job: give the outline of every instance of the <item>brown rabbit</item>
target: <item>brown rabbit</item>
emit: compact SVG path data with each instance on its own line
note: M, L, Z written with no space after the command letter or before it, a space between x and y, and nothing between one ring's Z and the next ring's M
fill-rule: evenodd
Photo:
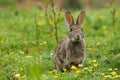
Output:
M65 14L66 18L66 19L70 27L70 31L68 35L59 42L54 54L53 53L54 69L60 70L58 71L63 71L63 68L65 68L69 71L71 70L71 66L73 65L78 66L78 64L82 64L86 55L86 43L85 43L83 31L81 25L84 19L85 15L85 11L82 11L78 17L75 25L73 19L73 18L70 12L68 11L67 10Z

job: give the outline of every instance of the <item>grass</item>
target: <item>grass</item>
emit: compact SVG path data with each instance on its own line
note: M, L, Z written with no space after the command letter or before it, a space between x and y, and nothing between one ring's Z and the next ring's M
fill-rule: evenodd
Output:
M83 66L79 69L73 66L73 71L71 72L66 72L62 73L55 70L52 70L53 65L52 58L51 54L52 55L56 46L56 42L52 32L50 32L48 25L46 22L44 13L43 11L36 8L36 9L29 11L27 11L23 9L11 7L7 9L0 9L0 62L0 80L53 80L109 80L107 79L114 80L119 80L120 78L120 66L119 68L120 62L120 25L119 27L120 20L119 15L120 17L120 8L118 7L116 15L117 19L116 24L117 30L117 34L115 37L114 32L111 20L111 15L109 11L109 9L93 10L88 10L85 12L87 12L85 20L83 25L86 43L87 45L87 56ZM58 35L59 39L67 35L68 31L69 31L69 27L64 27L64 23L65 21L64 17L64 12L57 12L61 15L59 17L64 19L64 21L60 22L58 25ZM40 33L37 36L38 44L36 44L36 34L35 15L36 13L37 18L38 28ZM74 18L76 18L80 11L73 11L71 12L74 16Z

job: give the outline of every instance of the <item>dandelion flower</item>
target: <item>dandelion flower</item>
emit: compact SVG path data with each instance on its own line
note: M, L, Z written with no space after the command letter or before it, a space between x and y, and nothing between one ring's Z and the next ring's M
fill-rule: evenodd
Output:
M106 73L101 73L102 76L106 75L104 74Z
M94 75L98 73L97 72L93 72Z
M74 73L79 74L82 72L79 70L78 70Z
M15 53L12 51L10 52L8 53L12 55Z
M111 75L105 75L104 78L111 78Z
M77 70L77 67L73 65L71 67L72 70Z
M27 41L23 41L24 44L27 44Z
M20 74L15 74L15 76L14 74L15 78L19 78L20 76Z
M51 71L47 72L50 74L53 72Z
M120 76L116 75L112 78L120 78Z
M52 25L54 24L54 21L53 20L49 20L49 24Z
M79 63L78 67L82 67L84 65L80 64Z
M114 71L112 71L111 74L114 75L117 73Z
M90 69L87 71L91 72L94 70Z
M90 64L92 61L93 60L89 60Z
M82 69L87 70L88 70L88 67L86 67Z
M63 71L66 72L68 70L64 68L63 67Z
M107 28L107 26L103 25L102 28L104 30L108 29Z
M90 65L89 69L93 69L95 67L91 66Z
M58 78L58 76L53 76L53 78Z
M114 69L110 68L107 70L111 71Z
M98 61L94 60L92 60L93 63L94 61L94 63Z
M39 21L38 24L38 26L43 26L44 24L44 22L43 21Z
M21 76L22 79L26 78L25 74L24 76Z
M100 42L98 42L97 41L96 46L100 46Z
M54 69L55 70L51 71L56 73L58 71Z
M3 42L3 40L0 40L1 45Z
M23 71L23 68L21 66L20 70Z
M114 68L114 70L118 70L118 68Z
M32 56L27 56L24 58L32 58Z
M95 63L94 62L93 66L96 67L99 65Z
M46 40L45 42L44 40L43 44L47 44Z
M24 54L25 52L24 51L20 51L20 54Z
M87 50L92 50L92 48L87 48Z

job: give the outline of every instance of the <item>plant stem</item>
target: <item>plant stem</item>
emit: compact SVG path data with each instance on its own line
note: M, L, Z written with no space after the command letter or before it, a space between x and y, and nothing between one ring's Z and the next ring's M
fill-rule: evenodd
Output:
M52 9L52 13L54 17L53 16L53 20L51 15L50 17L53 21L54 19L54 23L55 27L54 26L53 28L51 24L49 24L48 11L48 4L46 2L45 9L45 17L51 32L53 32L56 42L58 43L58 30L57 25L56 14L54 10L54 4L52 0L50 0Z
M40 30L38 25L37 24L37 18L36 13L34 17L35 25L35 33L36 31L35 36L35 44L39 53L40 50L38 49L40 49L39 46L39 40Z
M52 9L52 11L54 18L53 16L54 20L55 30L55 38L58 44L58 29L57 24L56 13L54 9L54 4L53 0L50 0L51 5Z
M115 25L116 19L115 15L116 11L115 7L112 11L111 9L112 20L111 18L112 22L112 25L114 29L114 35L118 34L117 33L117 29Z

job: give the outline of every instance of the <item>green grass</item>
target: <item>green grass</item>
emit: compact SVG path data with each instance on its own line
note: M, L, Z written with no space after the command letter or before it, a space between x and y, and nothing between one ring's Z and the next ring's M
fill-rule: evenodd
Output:
M0 0L0 4L3 5L11 5L15 4L18 0Z
M117 29L117 34L115 37L114 32L111 21L111 15L109 11L109 9L93 10L86 10L86 17L84 22L83 25L86 43L87 45L87 55L86 59L82 68L68 72L63 73L54 71L55 70L51 71L53 66L52 58L51 53L53 53L55 49L56 45L56 42L54 38L53 33L50 32L48 25L45 19L44 13L42 10L36 9L29 11L27 11L23 9L11 7L7 9L0 9L0 80L15 80L12 78L17 78L16 74L18 74L18 76L19 80L107 80L110 78L105 78L103 77L107 75L114 76L118 75L119 77L115 79L113 78L109 80L118 80L120 79L120 66L119 68L120 62L120 25L119 27L120 20L119 15L120 17L120 8L117 9L116 17L117 17L116 25ZM69 28L64 26L65 18L64 21L58 23L59 27L58 34L59 39L60 39L68 34ZM34 15L36 14L37 16L37 23L42 22L43 24L38 28L40 33L41 34L37 35L38 44L36 44L36 32L35 19ZM76 18L80 11L72 11L71 13L73 14L75 18ZM64 12L59 12L60 14L59 18L64 18ZM113 71L117 72L117 74L113 75L110 73ZM80 70L82 72L79 74L75 74L77 73L75 72ZM98 66L97 67L93 66L93 64L97 64ZM114 69L114 68L118 68L118 70L114 70ZM88 68L88 71L83 69ZM113 70L108 70L112 67ZM95 59L98 62L94 62ZM104 73L106 74L104 75L100 75Z

